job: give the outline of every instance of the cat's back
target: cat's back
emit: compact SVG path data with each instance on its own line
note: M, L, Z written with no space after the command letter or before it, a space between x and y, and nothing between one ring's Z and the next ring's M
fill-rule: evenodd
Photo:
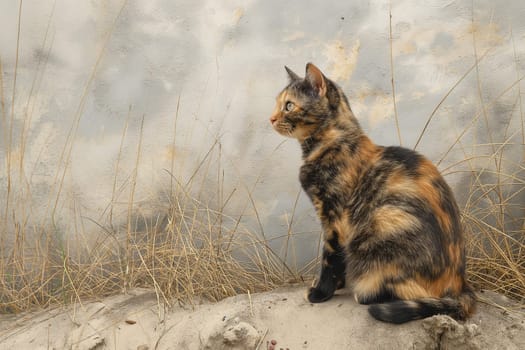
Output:
M461 237L461 231L458 207L452 191L435 165L427 158L414 150L398 146L381 147L379 155L374 163L363 177L360 186L362 186L360 193L365 193L371 190L376 192L374 198L369 198L375 208L389 208L381 211L389 214L391 222L399 221L399 217L394 217L401 209L411 214L419 221L427 219L428 223L434 223L432 231L441 233L448 237L450 241L455 241ZM390 221L385 216L382 221Z

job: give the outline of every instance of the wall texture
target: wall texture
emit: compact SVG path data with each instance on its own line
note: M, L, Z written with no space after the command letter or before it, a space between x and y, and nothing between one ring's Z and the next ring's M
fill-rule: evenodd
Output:
M297 143L275 134L268 123L276 95L286 84L285 64L300 73L308 60L317 64L327 75L342 85L362 126L377 143L415 147L427 155L447 174L463 204L470 181L465 171L483 169L495 163L491 154L505 147L507 161L500 165L509 169L523 161L523 130L521 78L525 73L523 61L525 50L525 5L524 1L446 0L356 1L213 1L168 0L90 1L0 1L0 87L2 103L0 118L0 202L3 224L14 230L18 221L28 225L52 225L63 234L95 234L101 225L125 223L132 191L134 211L153 217L165 203L175 180L209 207L222 208L227 215L241 219L244 228L273 238L288 234L290 223L305 260L316 253L319 227L310 203L301 192L297 177L301 154Z

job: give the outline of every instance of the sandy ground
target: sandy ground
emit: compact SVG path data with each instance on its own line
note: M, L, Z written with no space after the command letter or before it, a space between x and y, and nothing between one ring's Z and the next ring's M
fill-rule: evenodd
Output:
M458 323L447 316L438 316L398 326L378 322L369 316L365 306L359 305L348 295L339 295L324 304L311 304L304 300L304 287L289 287L272 292L232 297L215 304L205 303L193 306L167 308L157 301L155 293L144 290L136 290L130 293L80 305L16 315L0 315L0 349L131 349L135 350L158 349L269 349L273 339L277 350L316 349L525 349L525 317L523 313L510 312L481 303L475 316L466 323ZM489 293L489 298L493 299L497 297Z

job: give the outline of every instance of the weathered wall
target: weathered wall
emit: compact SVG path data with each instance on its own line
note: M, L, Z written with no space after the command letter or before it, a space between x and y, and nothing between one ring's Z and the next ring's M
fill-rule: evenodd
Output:
M0 2L0 44L2 108L0 122L0 205L2 220L52 224L65 233L97 231L92 221L105 225L112 202L114 222L125 223L131 190L135 187L134 208L144 215L153 215L169 191L171 179L166 169L199 194L211 206L219 207L230 197L223 211L241 219L249 230L259 231L258 216L267 237L286 234L291 220L297 237L296 244L304 248L306 258L315 253L319 228L311 207L304 195L300 195L295 211L293 206L301 189L296 177L301 158L297 142L277 136L268 123L276 95L287 81L284 64L301 73L306 62L313 61L344 88L362 125L377 143L413 147L437 104L450 92L433 117L417 148L435 161L448 173L483 166L494 159L480 158L448 168L458 160L495 151L488 143L522 143L521 92L517 79L524 74L525 3L521 1L413 0L390 1L185 1L46 1L23 1L18 32L19 4L13 0ZM448 177L460 194L469 183L462 176ZM392 78L394 82L401 141L396 130ZM520 145L508 157L519 164L524 156ZM141 140L141 153L136 167L138 141ZM458 136L462 140L448 153ZM191 177L196 169L200 169L198 177Z

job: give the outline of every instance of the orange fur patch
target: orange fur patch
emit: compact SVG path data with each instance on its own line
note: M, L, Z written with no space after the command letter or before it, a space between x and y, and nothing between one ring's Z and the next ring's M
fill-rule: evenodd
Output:
M358 176L357 170L362 168L362 159L364 163L373 164L379 160L381 153L380 148L376 145L366 136L362 135L359 140L358 150L358 154L355 156L350 158L345 153L343 156L347 157L346 165L346 169L341 172L341 182L347 187L353 188Z
M354 282L353 287L353 291L356 295L361 296L369 296L378 294L386 282L391 279L400 275L400 270L396 266L392 265L384 265L386 266L381 266L361 276Z
M448 214L445 213L441 205L441 201L440 194L437 189L433 186L432 181L440 177L439 173L435 166L428 160L425 158L417 171L422 175L417 181L417 185L419 189L420 196L426 199L429 204L432 208L443 231L448 234L451 234L452 228L452 223Z
M356 168L354 164L350 163L351 164L347 164L345 169L341 171L340 176L340 180L344 185L345 186L349 188L353 188L354 187L357 180L358 173L356 172Z
M401 194L413 197L419 194L418 190L418 186L416 185L412 179L406 178L408 177L399 170L394 172L388 177L385 188L390 193L397 194Z
M333 224L333 227L339 235L339 244L342 246L346 246L355 234L355 229L348 218L350 217L349 211L345 209L342 214L340 218L336 219Z
M330 129L323 133L321 137L323 141L323 143L321 147L319 147L309 154L305 161L315 161L327 148L332 147L334 143L338 142L342 134L343 133L339 130L335 129Z
M397 297L401 299L408 300L412 300L422 298L433 297L437 297L434 295L420 284L413 280L408 280L403 282L393 285L394 292Z
M383 239L395 234L415 228L419 225L419 221L417 218L403 210L391 205L386 205L375 210L372 222L372 227L374 231L379 237Z
M423 286L430 294L433 297L439 298L444 296L445 294L450 293L455 296L459 296L463 288L464 281L462 276L461 276L450 267L448 267L443 273L442 275L435 279L430 281L422 278L417 278L419 284Z
M451 263L452 266L460 266L462 262L463 252L459 244L452 244L452 243L447 246L448 253Z
M378 161L381 153L379 147L375 144L365 135L361 135L360 138L359 147L358 145L359 158L367 162L374 163Z

